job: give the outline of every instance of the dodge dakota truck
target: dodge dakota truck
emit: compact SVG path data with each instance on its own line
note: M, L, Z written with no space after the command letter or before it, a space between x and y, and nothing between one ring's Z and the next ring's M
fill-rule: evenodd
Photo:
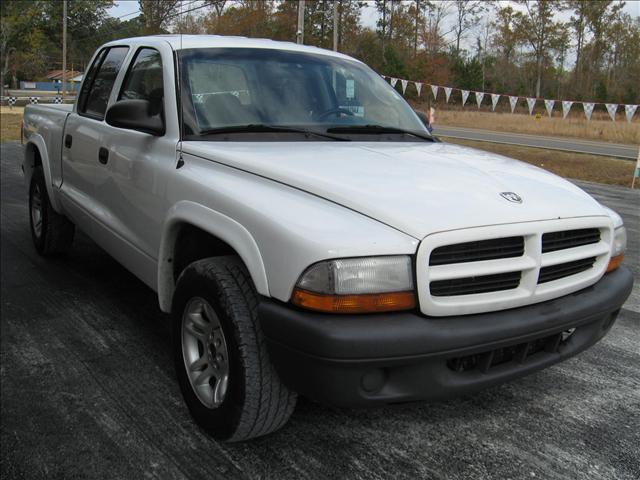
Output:
M289 43L235 37L171 35L126 39L105 44L93 55L74 105L32 105L25 110L23 170L28 191L30 225L34 246L41 255L60 254L70 248L77 227L157 293L161 311L171 313L175 366L184 400L195 421L221 440L239 441L267 434L285 425L300 395L336 406L366 406L461 396L537 371L577 354L600 340L611 328L632 287L633 276L622 264L627 238L621 217L569 182L539 168L512 159L436 140L402 96L364 63L336 52Z

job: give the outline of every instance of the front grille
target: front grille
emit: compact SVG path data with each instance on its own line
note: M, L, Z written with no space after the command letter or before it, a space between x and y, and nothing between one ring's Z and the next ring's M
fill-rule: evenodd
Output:
M603 216L549 220L475 227L464 231L452 230L433 233L422 240L417 255L417 278L420 309L425 315L440 316L479 313L518 307L548 300L580 290L594 284L606 271L613 232L608 218Z
M542 237L542 253L545 253L592 244L600 242L600 230L596 228L589 228L587 229L582 229L544 233Z
M581 259L576 261L549 266L541 268L538 277L538 284L545 283L583 272L592 268L596 260L595 256L589 258Z
M468 242L438 247L432 251L429 260L429 265L433 266L460 263L516 257L522 256L524 252L524 238L520 236Z
M497 366L514 362L521 364L531 357L538 354L545 353L550 354L557 353L561 346L567 343L574 332L575 327L565 331L527 342L508 346L472 355L452 358L447 361L447 365L449 369L459 373L478 371L484 373Z
M463 278L434 281L430 283L431 296L456 296L499 291L513 289L519 286L521 276L521 272L510 272L491 275L478 276Z

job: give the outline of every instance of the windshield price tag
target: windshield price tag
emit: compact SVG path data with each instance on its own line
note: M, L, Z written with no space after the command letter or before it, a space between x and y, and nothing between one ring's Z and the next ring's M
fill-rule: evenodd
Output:
M346 98L349 99L353 99L355 96L355 81L352 79L347 79L346 82Z

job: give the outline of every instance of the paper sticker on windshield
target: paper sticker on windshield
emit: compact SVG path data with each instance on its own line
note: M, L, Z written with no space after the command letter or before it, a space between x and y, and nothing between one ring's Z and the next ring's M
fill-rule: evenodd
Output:
M364 117L365 113L365 111L364 106L360 105L340 105L339 108L342 109L348 110L352 112L353 112L354 116L359 117Z
M352 79L347 79L346 82L346 98L349 99L353 99L355 96L355 81Z

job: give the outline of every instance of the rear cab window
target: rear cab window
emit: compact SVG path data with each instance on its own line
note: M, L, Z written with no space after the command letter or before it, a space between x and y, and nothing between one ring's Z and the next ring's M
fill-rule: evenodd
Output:
M82 88L79 99L78 108L78 113L99 120L103 120L111 92L117 76L129 49L128 47L108 47L98 54L88 72L86 81Z
M118 100L125 100L138 99L153 102L164 97L162 64L161 55L156 49L145 47L141 47L137 52L131 63L129 70L126 75L119 95Z

